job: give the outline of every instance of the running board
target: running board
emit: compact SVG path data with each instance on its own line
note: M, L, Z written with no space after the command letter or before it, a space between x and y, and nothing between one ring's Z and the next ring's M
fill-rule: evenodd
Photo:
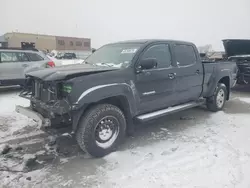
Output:
M151 120L157 118L170 114L187 109L202 105L204 104L205 100L200 100L197 102L193 102L180 105L160 110L145 114L137 116L136 118L140 121L144 122L145 121Z

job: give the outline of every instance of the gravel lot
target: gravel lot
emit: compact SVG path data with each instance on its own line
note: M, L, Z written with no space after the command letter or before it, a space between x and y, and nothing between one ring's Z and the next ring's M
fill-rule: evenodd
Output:
M139 187L152 188L164 187L203 188L231 188L235 187L246 188L250 187L250 181L249 177L250 171L250 139L249 135L250 129L250 87L237 87L233 92L231 99L227 104L224 111L212 113L201 107L174 114L150 123L138 126L137 131L134 137L129 137L119 150L103 158L97 159L92 159L80 151L73 138L68 136L60 137L55 145L49 146L53 139L48 135L37 129L35 123L27 118L14 112L15 104L28 105L28 101L18 97L18 90L0 91L0 145L8 144L12 148L8 154L0 155L0 171L1 187L75 187L102 187L106 188L115 187L135 188ZM27 160L33 157L37 158L26 170Z

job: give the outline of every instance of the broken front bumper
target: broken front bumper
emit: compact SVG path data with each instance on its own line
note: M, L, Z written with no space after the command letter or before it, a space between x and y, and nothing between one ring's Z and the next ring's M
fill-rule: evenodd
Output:
M34 111L29 107L24 107L17 105L16 108L16 112L26 116L32 119L36 122L38 123L39 128L46 127L52 126L51 125L51 123L49 119L47 118L45 118L40 114Z

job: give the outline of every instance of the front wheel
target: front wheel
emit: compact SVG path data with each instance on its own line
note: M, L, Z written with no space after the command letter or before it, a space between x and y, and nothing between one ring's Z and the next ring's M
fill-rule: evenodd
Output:
M216 112L222 110L225 104L227 96L227 92L228 93L226 85L222 83L218 83L214 96L208 98L207 101L207 108L211 111Z
M117 107L113 105L109 104L101 104L92 107L84 114L79 123L77 132L76 133L76 138L79 145L82 150L95 157L102 157L114 151L121 142L125 136L126 130L126 121L123 112Z

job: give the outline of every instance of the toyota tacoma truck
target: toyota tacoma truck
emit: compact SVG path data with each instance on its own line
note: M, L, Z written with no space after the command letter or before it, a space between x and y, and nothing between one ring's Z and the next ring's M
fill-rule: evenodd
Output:
M95 157L101 157L106 155L115 150L127 134L133 133L135 122L144 122L158 118L179 111L206 104L208 109L215 112L223 109L225 102L229 99L231 87L235 84L237 70L236 63L232 62L217 62L201 61L198 50L193 43L187 42L168 40L137 40L133 41L125 41L105 45L97 50L85 60L84 64L56 68L37 71L27 74L26 86L19 96L30 99L30 107L17 106L16 111L31 118L36 121L42 126L52 127L57 125L61 126L67 124L72 125L72 130L81 149L86 152Z

